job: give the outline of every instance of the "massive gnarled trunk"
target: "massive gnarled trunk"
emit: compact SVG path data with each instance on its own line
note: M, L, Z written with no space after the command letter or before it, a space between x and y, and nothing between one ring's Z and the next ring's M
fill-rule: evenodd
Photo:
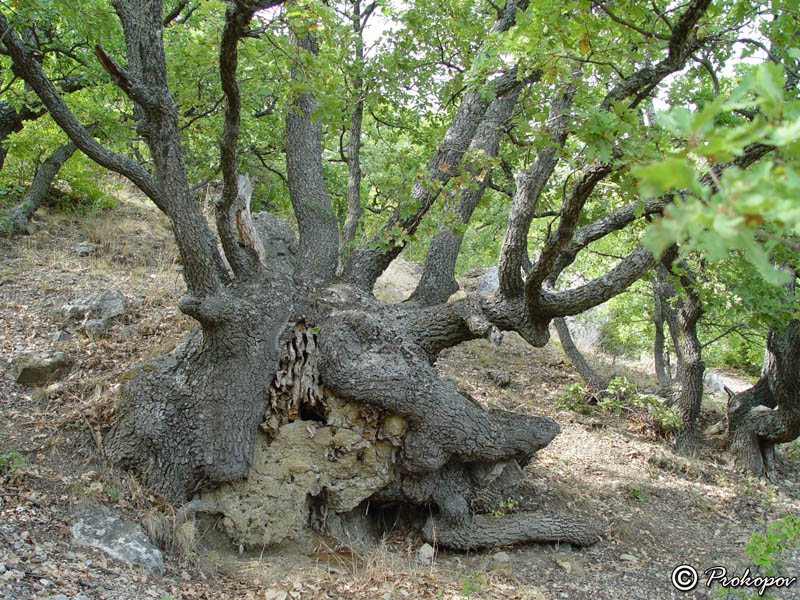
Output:
M765 358L760 379L754 386L738 394L729 393L728 414L729 435L728 440L729 447L742 467L757 476L763 476L774 482L776 478L774 451L776 444L791 441L800 436L800 356L800 321L792 319L783 331L771 329L767 337Z
M442 268L423 282L413 302L393 306L377 302L371 292L375 280L405 245L448 182L464 169L463 157L470 144L492 154L500 128L523 87L539 81L541 71L513 67L493 77L482 70L485 61L477 59L453 121L412 189L412 208L400 204L376 240L353 251L336 279L338 231L322 168L322 130L302 57L317 50L315 36L287 15L298 60L291 72L296 89L285 119L289 194L300 231L296 267L264 250L282 234L258 233L273 220L250 215L250 182L236 171L241 104L237 79L238 46L257 10L281 5L281 0L228 1L220 47L220 79L227 103L219 147L224 189L216 208L220 253L213 232L189 193L175 105L167 85L160 2L156 0L112 0L125 34L127 65L122 67L99 46L95 51L111 77L133 102L137 129L151 149L153 174L141 165L100 145L72 114L1 12L0 23L16 74L25 79L78 148L100 164L128 177L171 219L188 289L178 306L199 324L184 343L166 356L138 365L126 374L116 423L105 439L108 457L138 474L146 484L179 504L197 494L198 506L224 514L223 525L238 541L255 546L298 539L309 523L345 534L354 509L364 502L404 502L431 508L424 536L457 549L534 540L561 540L581 545L595 542L600 531L593 523L563 515L522 513L490 518L478 512L492 507L521 480L523 466L560 431L550 418L485 410L434 370L440 351L476 337L499 341L501 331L515 330L536 347L546 343L551 319L581 312L618 294L650 268L655 259L640 246L607 273L574 289L555 289L556 278L588 244L632 222L637 212L629 206L577 229L582 208L602 180L616 169L613 163L586 164L565 193L559 221L524 280L519 269L525 258L527 233L538 198L560 159L558 150L568 135L575 80L554 91L548 137L532 166L520 173L500 262L500 290L492 296L448 302L459 239L443 239L449 254L430 253L427 259ZM676 20L663 61L618 80L600 107L605 111L624 99L635 106L666 76L681 68L700 45L694 29L710 2L693 0ZM509 30L527 0L509 0L498 12L493 35ZM458 217L466 224L483 188L477 184L478 196L463 195ZM479 185L484 178L480 171L470 173Z

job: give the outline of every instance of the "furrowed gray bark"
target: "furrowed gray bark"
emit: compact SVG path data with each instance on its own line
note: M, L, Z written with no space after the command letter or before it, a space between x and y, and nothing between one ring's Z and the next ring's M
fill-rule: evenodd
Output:
M300 256L296 272L313 285L325 284L335 276L337 264L338 244L338 226L323 176L322 157L322 122L313 116L317 106L314 97L306 92L299 92L286 115L286 146L288 187L293 210L297 218L300 236ZM317 41L312 33L293 33L293 37L296 47L312 54L318 54ZM292 69L292 78L301 81L301 70L296 64Z
M27 234L30 220L35 212L42 204L48 196L51 184L61 167L73 154L77 148L74 143L70 142L58 148L49 155L37 172L23 200L13 211L10 217L9 230L9 235L22 234Z
M800 354L800 321L791 318L783 331L773 327L767 335L765 356L760 379L753 387L738 394L729 393L728 410L728 446L736 457L738 464L757 476L765 476L769 481L776 482L775 457L775 444L789 442L800 437ZM784 286L786 303L791 303L796 293L797 273L788 267L780 268L791 275L791 281Z
M421 305L429 305L445 302L459 287L455 277L455 267L463 236L456 234L448 225L440 225L440 231L432 238L427 252L422 276L418 285L409 300ZM491 102L477 130L470 146L470 152L482 152L485 157L496 156L503 127L513 113L520 91L517 90ZM472 214L491 180L491 174L486 167L471 170L472 175L470 186L462 190L458 201L446 212L463 225L468 224Z

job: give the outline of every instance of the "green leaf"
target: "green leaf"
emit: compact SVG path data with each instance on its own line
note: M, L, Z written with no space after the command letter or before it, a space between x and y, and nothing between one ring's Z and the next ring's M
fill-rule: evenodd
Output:
M695 187L695 183L697 178L695 169L686 157L672 157L660 162L632 169L632 173L639 181L639 191L643 197L657 197L671 189L682 189Z

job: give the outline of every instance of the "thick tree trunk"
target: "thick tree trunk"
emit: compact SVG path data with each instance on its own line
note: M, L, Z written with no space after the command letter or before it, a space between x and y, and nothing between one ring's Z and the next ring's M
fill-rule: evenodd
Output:
M607 389L609 379L598 375L588 363L583 355L574 343L567 322L562 316L553 320L554 325L558 334L562 347L566 355L581 377L590 390L596 392Z
M286 296L292 285L287 275L284 288L265 287L240 291L271 300L263 310L232 319L231 327L210 338L199 330L170 355L135 368L124 387L121 417L108 437L107 451L111 459L139 473L148 485L179 502L209 482L218 487L203 494L228 520L229 533L252 545L300 539L311 515L327 502L331 520L368 499L437 506L425 531L429 538L457 549L536 540L559 540L586 545L598 539L600 529L591 523L562 515L520 514L493 520L473 515L473 506L480 501L493 506L520 481L520 469L560 431L552 419L483 409L438 376L432 364L440 350L476 337L491 337L495 330L477 299L426 308L382 304L353 288L339 284L323 289L316 298ZM265 532L265 518L291 520L292 527ZM252 486L278 486L257 494ZM291 440L291 452L284 451L282 439ZM232 482L248 473L247 481Z
M728 409L729 434L728 443L730 449L735 455L739 464L756 476L764 476L773 483L776 479L774 455L775 444L788 442L800 437L800 321L795 319L790 321L785 331L771 330L767 338L767 347L764 366L761 377L753 387L738 394L730 394Z
M676 351L679 357L678 380L676 385L671 386L667 396L674 399L681 417L681 428L676 439L676 451L682 454L690 455L695 451L697 443L697 423L701 408L705 367L701 353L701 346L697 334L697 324L703 313L700 299L694 277L685 264L680 265L682 274L677 277L683 289L684 296L675 302L674 308L670 304L670 299L676 295L670 271L677 257L677 246L673 246L664 253L661 264L657 265L656 293L661 303L661 312L666 316L676 343Z
M76 150L75 144L71 142L60 147L48 156L37 172L22 202L16 206L10 217L8 235L27 234L30 220L35 212L42 204L48 196L51 184L60 169Z
M289 325L293 310L292 285L288 275L275 272L268 280L230 289L230 300L216 309L229 313L217 327L196 328L184 343L165 356L136 366L123 377L125 384L121 393L118 420L106 438L106 453L112 461L141 475L145 485L162 493L173 502L182 503L192 492L205 483L229 481L245 474L251 462L254 440L267 405L269 384L278 369L280 337Z

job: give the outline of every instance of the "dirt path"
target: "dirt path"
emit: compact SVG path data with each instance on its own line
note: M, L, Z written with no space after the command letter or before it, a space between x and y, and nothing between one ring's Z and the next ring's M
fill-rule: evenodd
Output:
M678 593L669 582L673 568L684 562L702 571L718 564L738 574L751 563L743 550L752 532L789 512L800 516L800 453L796 447L778 449L778 487L739 475L715 446L721 439L709 433L707 445L691 460L672 455L668 441L653 436L636 413L582 415L557 407L555 399L565 386L578 380L556 345L537 351L512 334L499 349L479 340L445 352L438 368L486 406L553 416L563 431L526 469L527 485L510 503L516 509L566 510L599 518L607 527L603 540L586 550L553 545L530 545L465 555L440 551L432 565L420 564L415 554L422 541L413 532L394 531L373 555L361 559L324 548L311 558L287 550L241 553L201 523L180 540L165 535L170 547L163 578L153 580L95 551L74 546L69 532L71 507L85 499L104 503L134 520L168 524L172 508L105 463L98 448L103 429L112 421L116 388L129 367L141 359L161 354L181 339L192 323L175 309L182 286L166 224L150 207L130 199L113 212L82 223L61 216L45 215L31 238L0 242L0 365L0 456L17 451L22 458L0 481L0 599L228 599L349 598L368 599L441 598L521 598L556 600L709 598L703 582L691 593ZM9 362L19 351L55 349L54 334L64 328L61 305L113 285L120 287L132 308L105 338L90 339L74 331L57 347L71 355L75 365L67 379L40 390L14 384ZM87 239L98 246L98 253L80 258L69 250ZM512 383L501 388L487 375L490 369L506 370ZM709 409L703 415L703 424L712 432L722 417ZM789 556L783 575L798 574L800 555ZM775 593L778 598L800 598L800 587Z

